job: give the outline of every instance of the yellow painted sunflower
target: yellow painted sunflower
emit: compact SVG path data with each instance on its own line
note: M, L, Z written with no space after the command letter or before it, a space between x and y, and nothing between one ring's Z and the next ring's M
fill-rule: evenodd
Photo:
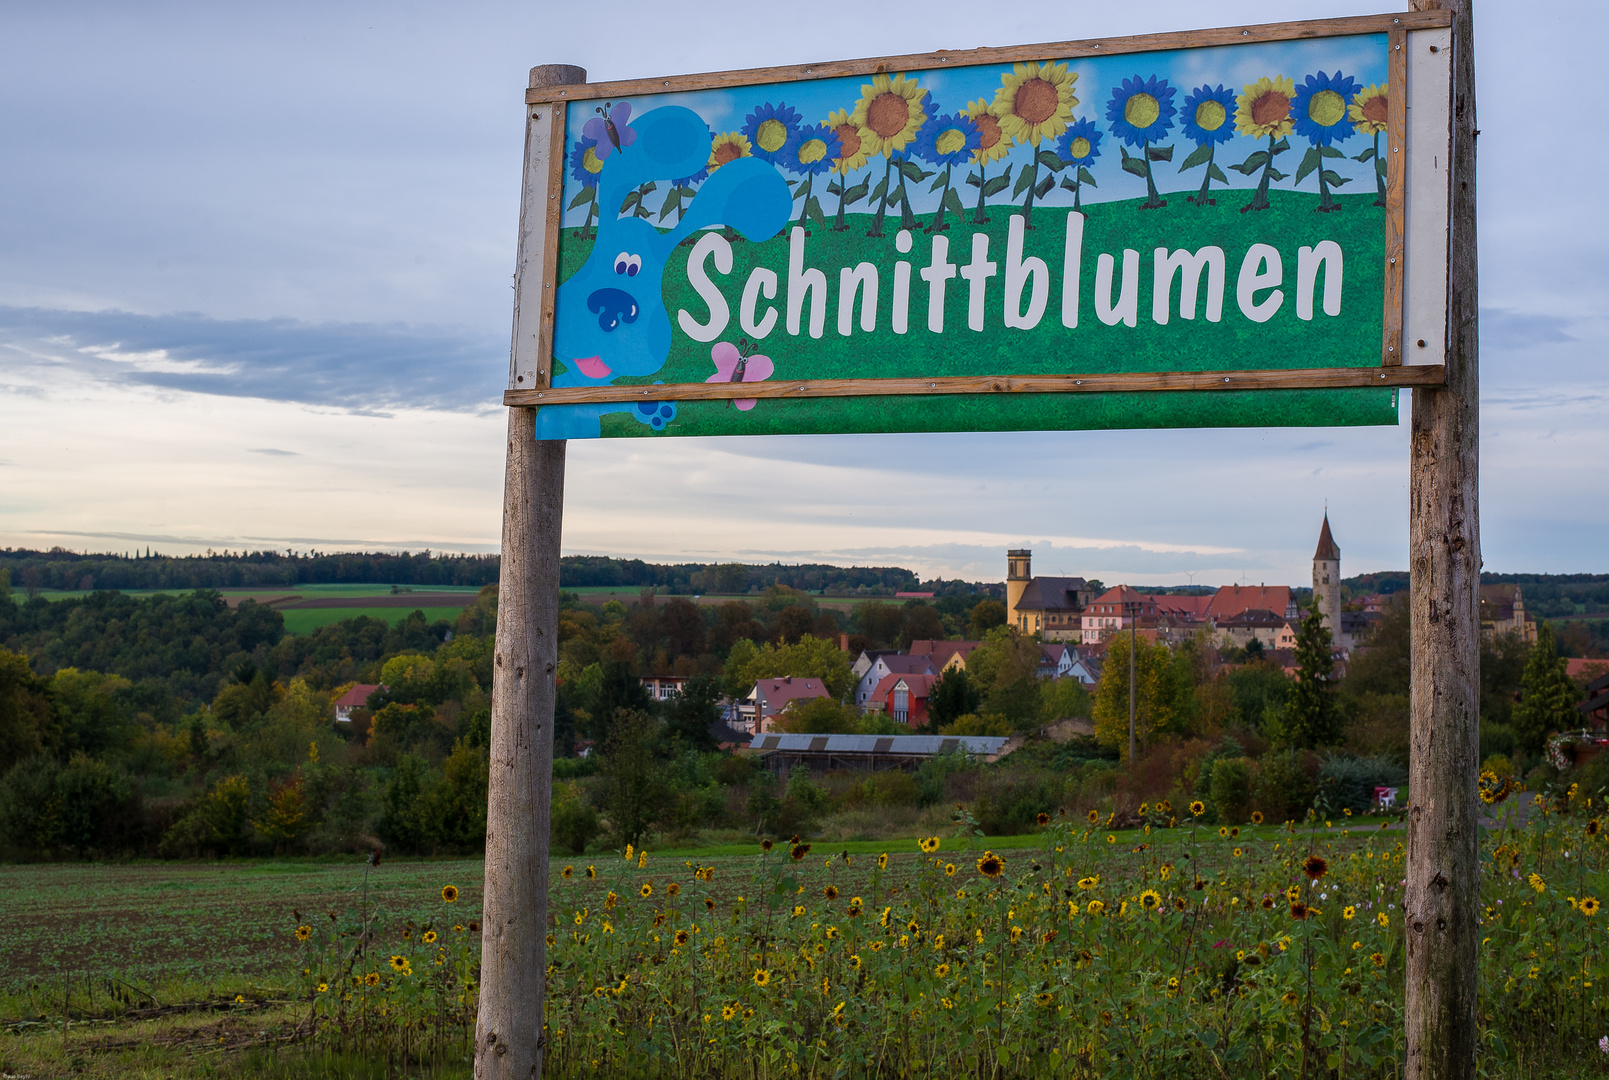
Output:
M1244 92L1237 96L1236 129L1239 133L1255 137L1281 137L1289 135L1293 128L1291 107L1295 94L1294 79L1285 76L1265 77L1244 86Z
M857 102L850 119L860 131L863 150L868 157L878 155L890 156L911 144L928 116L926 106L927 91L914 80L902 74L891 76L875 75L872 83L863 85L862 96Z
M1366 136L1387 131L1389 98L1387 84L1375 84L1364 88L1355 95L1348 107L1348 116L1353 122L1355 131Z
M840 140L841 155L833 159L832 169L842 175L862 169L868 162L863 129L852 120L849 111L841 109L830 113L825 123Z
M983 98L969 103L960 113L976 125L980 134L980 145L973 153L973 161L987 163L1000 160L1006 157L1016 144L1012 137L1004 131L999 120L990 112L990 103Z
M752 146L747 138L739 132L727 132L716 136L713 142L708 167L712 173L728 162L741 158L753 156Z
M1016 63L1012 71L1004 75L989 111L999 122L1002 129L1017 143L1037 147L1042 140L1057 138L1066 130L1078 101L1073 92L1077 77L1065 64L1031 62Z

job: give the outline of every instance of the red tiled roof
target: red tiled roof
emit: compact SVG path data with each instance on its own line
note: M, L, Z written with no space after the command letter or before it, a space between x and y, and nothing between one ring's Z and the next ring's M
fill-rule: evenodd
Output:
M1336 561L1340 559L1340 552L1338 546L1333 539L1326 512L1324 517L1320 535L1313 560Z
M337 707L361 708L365 707L368 697L377 690L383 688L379 685L357 684L333 703Z
M932 684L937 681L938 676L893 673L884 677L873 692L872 699L877 701L884 700L902 680L905 683L912 697L918 699L925 699L929 697Z
M1291 589L1287 586L1248 586L1233 585L1220 588L1212 598L1208 608L1208 617L1217 620L1230 618L1250 609L1262 609L1283 616L1288 609L1291 601Z
M910 656L929 656L934 668L941 668L958 652L962 655L963 659L983 643L976 641L955 641L924 639L912 640L910 651Z

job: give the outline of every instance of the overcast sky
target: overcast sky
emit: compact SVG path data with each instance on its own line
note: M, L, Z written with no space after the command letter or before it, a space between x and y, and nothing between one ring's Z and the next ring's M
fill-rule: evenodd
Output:
M577 63L597 80L1396 10L1353 0L1178 2L819 2L814 4L321 3L2 3L0 43L0 546L183 552L211 548L496 550L499 535L506 372L527 72L534 63ZM1326 503L1347 574L1407 566L1406 427L1389 428L572 441L569 454L564 551L666 559L904 564L926 575L1002 579L1005 547L1032 546L1036 571L1142 583L1304 582ZM1483 549L1489 571L1609 571L1606 279L1605 146L1577 77L1599 69L1600 4L1478 5L1481 153Z

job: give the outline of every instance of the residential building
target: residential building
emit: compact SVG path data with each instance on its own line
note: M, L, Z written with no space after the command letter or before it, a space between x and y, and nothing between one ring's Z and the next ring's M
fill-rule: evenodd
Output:
M679 695L685 684L692 676L643 676L640 681L651 699L657 702L667 701Z
M1007 609L1008 624L1026 634L1040 633L1042 641L1080 641L1082 613L1095 595L1086 580L1080 577L1034 577L1031 573L1031 550L1008 550Z
M901 655L898 649L872 650L862 650L851 666L851 677L858 680L865 675L879 657L895 655ZM841 636L842 643L841 647L842 651L848 651L848 634Z
M1099 661L1085 655L1083 647L1062 643L1046 643L1041 646L1040 676L1046 678L1074 678L1087 687L1093 687L1099 680L1101 666Z
M1290 621L1281 614L1262 609L1249 609L1234 616L1220 620L1215 624L1220 639L1231 645L1246 649L1254 639L1266 650L1281 648L1294 648L1294 638ZM1282 636L1289 641L1289 645L1281 645Z
M357 684L334 701L335 718L337 722L347 723L352 721L352 714L355 710L365 708L369 696L376 691L385 688L381 685Z
M873 699L873 693L886 677L894 674L909 675L937 674L929 655L915 656L883 653L876 658L858 680L855 687L853 699L856 707L866 708Z
M869 705L873 710L885 712L891 719L912 728L924 726L929 718L927 709L932 687L938 680L938 676L927 674L895 674L886 675L873 692Z
M1299 613L1289 586L1267 586L1261 584L1257 586L1232 585L1219 588L1207 606L1206 619L1214 624L1252 609L1270 611L1289 619L1299 618Z
M1086 642L1102 642L1118 632L1128 629L1136 616L1155 616L1157 612L1157 598L1139 592L1125 585L1119 585L1094 598L1081 614L1081 641Z
M965 670L967 657L984 643L977 641L956 641L925 639L912 640L909 652L911 656L920 656L927 657L935 672L941 674L946 670L954 669Z
M772 731L776 717L797 701L831 697L821 679L813 677L789 677L760 679L738 706L738 723L733 725L751 734Z

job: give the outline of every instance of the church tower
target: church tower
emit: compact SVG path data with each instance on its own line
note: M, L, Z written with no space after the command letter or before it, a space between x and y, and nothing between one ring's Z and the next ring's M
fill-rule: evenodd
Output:
M1019 550L1008 550L1008 572L1006 582L1006 604L1008 626L1021 627L1017 607L1031 579L1031 550L1025 548Z
M1340 632L1340 551L1333 538L1326 511L1313 561L1313 591L1318 603L1319 610L1332 635L1332 639L1337 645L1341 645Z

